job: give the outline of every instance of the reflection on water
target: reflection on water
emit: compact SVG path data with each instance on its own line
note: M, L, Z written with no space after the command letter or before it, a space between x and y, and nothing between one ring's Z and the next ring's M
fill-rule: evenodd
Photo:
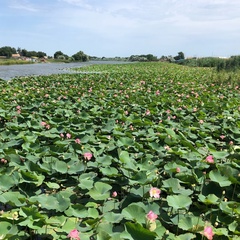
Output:
M23 76L44 75L58 74L67 73L74 73L74 71L70 70L70 68L81 67L90 65L95 64L113 64L120 63L122 62L98 61L91 61L87 62L67 63L44 63L34 64L14 65L1 65L0 68L0 79L7 80L14 79L12 78Z

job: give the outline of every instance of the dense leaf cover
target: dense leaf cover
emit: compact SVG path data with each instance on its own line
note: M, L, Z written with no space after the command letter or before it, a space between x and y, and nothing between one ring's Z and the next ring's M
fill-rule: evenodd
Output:
M136 240L167 239L201 239L214 233L213 239L240 239L240 206L239 202L240 184L240 91L235 81L228 82L218 81L217 75L210 69L189 68L183 66L161 63L135 63L120 65L99 65L82 68L83 74L59 75L20 78L0 83L2 91L0 102L0 212L0 239L65 239L79 234L80 240L132 239Z

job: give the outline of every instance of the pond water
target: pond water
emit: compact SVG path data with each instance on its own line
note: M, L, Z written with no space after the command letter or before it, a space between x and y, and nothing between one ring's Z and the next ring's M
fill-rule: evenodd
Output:
M0 65L0 79L4 80L8 80L12 79L16 77L26 76L43 75L59 74L68 73L77 73L74 71L70 70L70 68L73 68L86 66L96 64L119 64L123 62L107 61L88 61L90 62L86 62L64 63L43 63L16 65Z

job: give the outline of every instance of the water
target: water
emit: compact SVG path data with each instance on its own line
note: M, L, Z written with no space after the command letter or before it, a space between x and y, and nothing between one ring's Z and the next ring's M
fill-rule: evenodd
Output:
M45 75L69 73L77 73L74 71L70 70L70 68L73 68L86 66L96 64L119 64L122 62L108 61L91 61L87 62L65 63L43 63L16 65L0 65L0 79L7 80L8 80L12 79L16 77L27 76L32 76Z

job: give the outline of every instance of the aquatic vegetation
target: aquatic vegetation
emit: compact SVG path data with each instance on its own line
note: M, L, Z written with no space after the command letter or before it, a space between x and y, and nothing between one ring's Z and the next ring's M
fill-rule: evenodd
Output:
M0 205L1 239L90 239L105 240L132 239L136 240L167 239L238 239L240 235L240 206L239 202L240 182L240 92L238 84L239 77L233 78L229 82L220 80L214 70L205 68L192 68L172 64L158 63L136 63L120 65L97 65L79 69L84 73L20 78L5 82L0 82L2 90L0 103Z

